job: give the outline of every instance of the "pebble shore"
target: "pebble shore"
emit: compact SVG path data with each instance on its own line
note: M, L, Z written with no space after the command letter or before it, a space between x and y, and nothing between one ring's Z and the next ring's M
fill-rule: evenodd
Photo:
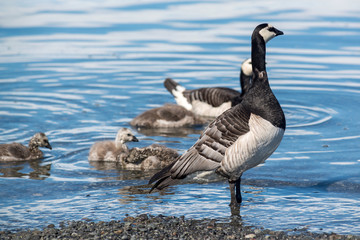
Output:
M144 214L134 217L128 216L121 221L100 222L74 221L62 222L58 228L51 224L42 230L29 230L12 232L10 231L0 231L0 240L15 239L23 239L34 240L39 239L44 240L67 239L119 239L123 240L154 239L192 239L196 240L201 239L269 239L321 239L338 240L343 239L345 240L360 239L360 236L346 235L340 235L333 233L312 233L305 230L293 229L286 231L274 231L248 226L244 226L241 221L235 219L229 223L224 223L209 219L198 220L186 219L184 217L162 216L151 216Z

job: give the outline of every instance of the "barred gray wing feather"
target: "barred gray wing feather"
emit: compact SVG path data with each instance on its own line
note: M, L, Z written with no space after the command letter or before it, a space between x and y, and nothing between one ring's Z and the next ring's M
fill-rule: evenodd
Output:
M219 167L221 162L224 158L226 151L241 135L246 134L249 130L248 121L250 117L250 113L243 105L239 104L225 112L213 121L204 131L197 142L187 151L173 163L152 177L150 183L158 180L158 181L153 188L161 189L173 183L175 179L181 179L192 173L199 171L215 170Z
M203 88L191 90L185 90L183 94L187 99L190 102L196 101L196 100L207 103L214 107L218 107L224 103L224 102L228 102L233 100L235 98L240 96L240 93L237 91L229 88L215 87L213 88Z

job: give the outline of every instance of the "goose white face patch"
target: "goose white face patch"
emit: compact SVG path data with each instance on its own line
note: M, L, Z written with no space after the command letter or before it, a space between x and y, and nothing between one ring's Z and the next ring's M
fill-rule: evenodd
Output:
M273 126L270 122L254 114L251 114L249 122L250 131L238 138L234 144L226 150L224 159L221 163L222 170L228 174L231 178L236 179L245 171L262 163L274 152L279 145L284 134L284 129Z
M269 40L270 40L276 36L275 32L269 31L269 28L273 28L271 27L273 26L269 25L268 26L260 30L259 33L263 38L266 44Z

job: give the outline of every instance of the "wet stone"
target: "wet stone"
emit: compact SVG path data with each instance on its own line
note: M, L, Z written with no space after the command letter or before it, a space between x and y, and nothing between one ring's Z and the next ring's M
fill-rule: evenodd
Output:
M348 235L340 235L333 233L312 233L305 230L292 229L285 231L275 231L248 226L244 226L240 221L227 223L218 222L214 220L205 219L201 220L186 219L182 217L151 216L143 214L136 217L127 216L123 221L100 222L74 221L65 222L60 224L60 228L56 228L54 224L50 224L42 230L28 230L15 232L7 231L0 231L0 239L45 239L121 239L125 240L150 239L206 239L210 240L221 239L304 239L332 239L336 240L355 239L360 240L360 236Z

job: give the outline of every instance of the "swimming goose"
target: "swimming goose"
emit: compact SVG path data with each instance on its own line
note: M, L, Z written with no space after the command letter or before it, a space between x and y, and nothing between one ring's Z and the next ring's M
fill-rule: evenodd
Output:
M47 137L44 133L40 132L41 133L37 133L30 139L28 147L16 142L8 144L0 144L0 161L21 161L39 159L43 157L43 154L39 147L45 147L51 149L52 149Z
M122 128L118 130L115 141L103 141L94 143L90 149L88 157L88 161L118 161L121 156L128 156L129 152L128 148L125 143L128 142L138 142L138 140L128 128Z
M174 104L166 104L160 107L148 110L143 113L139 115L130 122L130 125L135 127L156 128L172 128L189 126L205 124L205 120L199 117L194 115L191 111L186 110L184 107Z
M161 169L173 162L179 155L176 150L167 147L163 145L157 144L153 144L142 148L135 147L131 149L128 156L124 157L121 162L124 169L135 170L148 170Z
M243 96L248 90L251 84L252 68L251 63L251 59L246 59L242 64L240 76L241 93L235 90L230 88L220 87L202 88L191 90L187 90L182 86L172 79L168 78L164 81L164 85L167 90L173 95L177 104L198 115L212 117L216 117L231 107L241 102Z
M179 180L194 172L214 170L218 174L227 178L229 183L231 196L231 207L238 207L242 200L240 190L241 177L243 172L264 162L276 149L279 145L283 137L286 125L285 117L282 109L270 87L265 66L266 41L284 33L268 24L261 24L254 29L251 39L252 50L251 54L253 71L252 85L240 104L233 107L226 111L211 122L201 135L197 142L180 157L175 161L157 173L150 179L149 184L156 181L151 190L156 189L160 190L170 185L174 184Z

